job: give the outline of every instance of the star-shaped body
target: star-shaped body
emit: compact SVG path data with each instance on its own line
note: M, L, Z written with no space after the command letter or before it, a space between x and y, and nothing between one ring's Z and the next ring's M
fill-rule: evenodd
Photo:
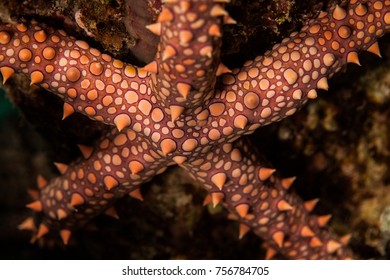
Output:
M64 118L78 111L93 119L114 126L94 147L80 146L84 158L69 165L56 163L61 176L49 182L39 180L40 197L27 207L44 214L35 236L38 240L52 230L58 230L64 243L68 243L72 231L85 225L94 217L110 208L117 199L127 194L142 200L140 185L166 170L168 166L177 164L202 183L209 194L205 201L216 205L222 203L231 211L232 217L240 223L240 237L251 229L268 243L268 258L278 251L289 258L348 258L350 253L345 247L348 238L339 238L324 227L331 216L317 216L310 214L317 200L304 202L289 190L295 178L281 178L243 136L254 132L257 128L280 120L295 113L304 104L318 95L316 89L328 89L328 79L348 62L359 64L358 52L365 50L379 54L377 39L389 29L390 17L390 1L369 1L362 3L354 0L344 9L338 6L308 23L300 32L295 32L261 56L245 63L241 68L230 70L220 63L221 25L234 23L223 7L224 1L188 1L168 0L165 4L156 23L148 26L150 31L161 36L155 60L142 68L123 63L60 31L33 22L2 26L0 30L0 70L5 81L16 71L24 73L30 78L32 84L38 84L64 99ZM36 225L29 219L20 227L33 229Z

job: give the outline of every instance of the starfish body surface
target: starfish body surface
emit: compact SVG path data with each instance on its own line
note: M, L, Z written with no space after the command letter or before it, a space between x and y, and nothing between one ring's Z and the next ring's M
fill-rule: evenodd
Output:
M280 120L295 113L304 104L317 96L316 89L327 89L329 78L347 63L359 63L358 53L365 50L380 55L376 40L390 30L390 1L369 0L365 1L350 0L346 8L337 6L308 23L299 32L295 32L264 54L232 71L220 63L221 25L235 23L223 7L225 1L186 0L166 0L156 23L148 26L149 31L161 36L155 60L142 68L121 62L60 30L36 23L0 24L0 69L4 82L15 72L25 73L31 81L54 93L64 100L64 119L76 111L114 127L93 147L80 146L84 157L70 164L56 163L62 175L48 182L40 178L40 197L27 207L43 214L38 229L29 218L19 228L34 230L34 239L42 238L50 231L59 231L64 243L68 243L72 232L88 223L91 219L113 206L117 199L126 194L142 200L141 185L166 170L167 166L178 165L203 184L209 194L205 201L214 205L223 203L240 224L240 236L251 230L265 241L268 249L267 258L278 252L289 258L304 259L321 259L350 258L351 254L347 246L347 238L340 238L325 226L330 216L317 216L310 213L315 206L316 200L304 202L289 189L295 178L282 178L243 136L254 132L257 128Z

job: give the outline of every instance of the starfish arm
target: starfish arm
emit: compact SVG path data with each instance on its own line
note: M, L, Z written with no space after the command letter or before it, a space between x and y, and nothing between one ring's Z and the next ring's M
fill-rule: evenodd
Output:
M50 229L72 231L83 226L94 217L110 208L117 199L127 194L142 200L140 185L151 179L155 175L164 171L167 167L166 160L154 150L147 139L138 136L131 130L119 133L115 127L93 148L80 147L84 157L69 165L58 163L56 165L62 175L53 179L49 183L40 185L41 191L38 199L27 206L36 211L42 212L44 216L40 227ZM38 230L37 238L43 236Z
M255 129L260 126L278 121L294 113L307 101L317 96L317 89L328 89L328 78L341 69L346 63L355 63L359 64L358 53L365 50L380 55L376 40L390 30L390 1L369 0L364 2L352 0L346 10L338 6L332 9L328 13L322 12L317 19L311 21L299 32L295 32L278 44L265 54L245 63L243 67L223 76L215 97L208 106L216 104L226 104L225 115L212 118L216 123L222 118L226 119L228 124L233 126L236 130L233 135L240 131L244 133Z
M275 171L244 138L232 144L225 144L212 150L204 157L183 163L183 167L198 180L203 183L210 194L206 201L215 204L223 203L233 215L234 219L238 220L240 224L240 237L250 229L265 241L269 252L278 252L289 258L296 259L331 259L346 258L351 255L343 242L324 225L329 216L319 217L310 213L313 203L305 203L295 194L288 189L293 182L293 178L281 179Z
M201 105L213 95L216 76L230 70L220 64L220 50L222 34L221 27L224 18L229 16L223 8L223 4L205 0L193 1L184 0L182 1L166 1L161 13L156 23L149 26L150 30L161 36L156 59L147 66L147 70L153 69L156 73L151 80L151 86L156 97L161 105L172 110L172 118L176 119L184 109Z
M32 84L37 84L60 96L64 101L64 118L76 111L84 114L93 119L110 124L115 124L120 129L131 124L142 100L148 100L150 96L150 90L148 86L148 73L131 65L119 61L89 46L86 42L77 40L63 31L53 29L33 22L28 25L21 23L16 25L6 24L0 24L0 70L3 76L3 83L15 72L25 73L30 79Z

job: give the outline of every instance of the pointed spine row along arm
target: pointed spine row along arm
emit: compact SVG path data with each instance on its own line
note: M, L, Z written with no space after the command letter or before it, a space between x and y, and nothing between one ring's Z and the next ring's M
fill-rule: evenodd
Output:
M239 134L253 131L260 126L266 125L280 120L295 113L301 106L309 100L317 97L317 89L328 90L328 79L346 64L351 63L359 64L358 54L362 51L368 51L380 56L377 39L390 30L390 0L375 0L361 1L351 0L345 9L337 6L328 12L322 12L318 17L304 26L300 32L295 32L274 47L263 56L258 56L252 61L247 61L241 69L233 69L233 73L223 75L221 83L217 85L215 96L208 104L209 111L213 113L211 122L217 124L223 119L235 130L227 137L232 138ZM222 106L223 110L212 110Z
M82 227L99 214L104 213L118 218L112 204L119 198L128 195L139 200L143 200L140 189L141 185L155 176L165 171L167 167L166 159L152 148L148 139L138 136L134 131L128 130L118 133L118 129L114 128L98 142L95 147L80 147L84 157L70 164L55 163L61 175L48 182L40 176L38 182L40 193L35 201L26 206L37 212L43 212L42 219L38 226L30 217L18 228L33 231L33 241L41 238L52 230L59 232L65 244L69 242L70 234L75 230Z
M221 203L230 211L230 217L240 223L239 235L240 239L250 230L263 239L267 245L267 251L266 258L271 258L277 253L292 259L349 259L352 255L347 247L348 235L340 238L325 226L330 219L330 215L317 216L311 212L317 203L318 199L311 200L304 202L293 192L289 189L296 178L283 178L266 162L244 137L235 142L216 147L203 157L186 162L182 165L194 178L203 183L209 194L204 203L215 206Z
M16 72L23 73L28 76L32 84L37 84L54 93L64 100L64 108L63 119L77 111L95 120L116 126L120 130L131 125L137 112L143 113L145 104L150 104L152 98L150 89L148 85L149 74L144 70L122 62L89 46L86 42L77 40L63 31L40 25L34 21L28 24L23 22L16 25L8 24L0 24L0 70L2 74L4 83Z
M223 8L221 1L181 1L166 1L156 23L148 26L149 30L161 37L157 52L156 59L144 68L153 72L151 85L160 105L164 108L170 108L172 120L176 120L186 108L194 108L202 104L213 96L216 77L230 71L220 62L220 52L222 33L222 23L229 24L235 22Z

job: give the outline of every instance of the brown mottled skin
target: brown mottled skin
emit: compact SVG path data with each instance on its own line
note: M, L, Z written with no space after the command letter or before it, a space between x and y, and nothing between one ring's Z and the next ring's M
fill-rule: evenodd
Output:
M67 245L72 231L81 227L98 214L107 211L115 216L111 207L117 199L127 194L142 200L140 186L171 165L178 164L204 185L209 194L205 202L215 204L223 203L231 212L231 217L240 223L240 236L251 230L266 241L268 250L266 258L271 258L277 251L289 259L343 259L352 257L347 247L348 237L340 238L326 227L329 215L319 217L310 213L315 206L316 200L304 202L290 190L294 178L283 179L241 135L253 133L259 127L282 119L293 114L310 99L317 98L316 88L328 89L327 79L349 62L359 64L358 53L364 50L379 54L376 40L390 29L390 1L352 1L345 7L337 6L308 23L300 32L295 32L261 56L245 63L241 68L230 70L220 63L221 24L235 24L223 7L224 1L187 1L167 0L156 23L146 27L161 38L155 60L141 69L115 59L60 31L35 23L4 24L0 26L0 68L4 82L15 72L25 73L31 81L51 91L64 100L64 118L75 112L83 113L93 119L113 126L112 130L93 147L81 147L84 157L69 165L56 164L62 175L49 182L39 179L40 196L27 207L43 214L41 222L37 228L33 219L27 219L19 228L33 230L34 239L41 239L50 231L59 231L63 242Z

